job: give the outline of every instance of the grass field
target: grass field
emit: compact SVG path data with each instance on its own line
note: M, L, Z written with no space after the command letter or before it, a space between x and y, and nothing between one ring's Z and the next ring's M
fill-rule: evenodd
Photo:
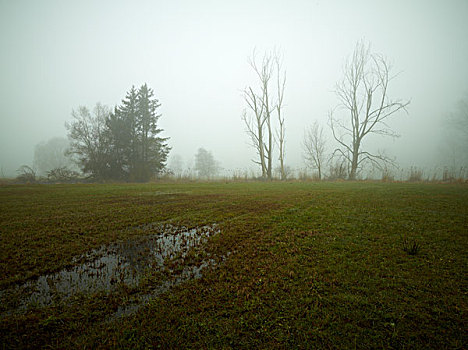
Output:
M189 227L217 224L221 232L210 238L203 254L228 257L213 268L205 270L201 279L194 279L178 285L151 301L135 314L109 321L108 316L133 296L157 283L160 276L149 271L146 279L136 287L121 286L112 293L81 294L46 307L32 306L24 313L2 314L0 321L1 348L269 348L453 348L464 348L468 342L467 334L468 185L457 185L359 182L289 183L221 183L184 183L0 186L0 290L6 290L24 282L72 265L73 257L106 244L145 234L144 230L127 229L156 222Z

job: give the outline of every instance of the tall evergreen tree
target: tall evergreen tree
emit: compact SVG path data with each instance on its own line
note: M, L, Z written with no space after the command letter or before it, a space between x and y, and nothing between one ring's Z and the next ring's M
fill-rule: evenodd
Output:
M111 151L110 154L110 170L113 179L123 180L127 180L129 171L129 162L131 151L131 129L129 121L125 118L122 115L116 106L113 113L112 112L106 121L106 123L108 130Z
M146 181L150 179L152 175L158 174L164 168L168 153L170 149L166 142L169 138L162 138L158 136L163 130L157 128L157 122L161 115L155 112L160 105L158 100L154 98L154 91L143 84L138 91L133 86L122 101L121 105L115 108L114 113L108 118L107 123L111 135L112 145L112 161L111 166L114 177L134 181Z
M111 165L113 177L116 179L128 180L130 174L133 173L136 166L138 156L137 153L136 129L137 109L137 91L133 85L122 101L120 106L115 107L114 111L107 120L107 126L109 130L112 147L112 160Z
M164 169L170 149L167 144L168 138L163 138L159 136L163 130L158 128L157 123L161 115L156 112L160 106L159 102L154 96L154 91L144 84L137 90L134 86L129 90L119 106L115 107L113 113L105 106L97 104L93 114L85 107L80 107L77 112L72 111L73 121L66 124L69 132L70 144L69 154L74 155L75 160L85 174L89 174L93 179L104 180L108 179L143 182L158 174Z
M163 130L158 128L157 123L161 115L156 112L160 105L159 101L154 97L154 93L152 89L148 88L147 84L143 84L138 91L137 100L136 133L138 145L138 162L135 174L135 180L144 181L148 180L153 174L157 174L165 167L168 153L170 149L167 145L168 138L162 138L158 136Z

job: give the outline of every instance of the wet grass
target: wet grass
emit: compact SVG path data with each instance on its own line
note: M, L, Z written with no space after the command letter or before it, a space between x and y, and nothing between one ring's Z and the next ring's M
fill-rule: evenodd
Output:
M0 296L1 316L27 312L31 305L44 307L61 303L77 294L89 294L101 291L112 292L122 286L128 288L139 287L141 280L151 273L159 273L160 277L168 276L161 279L160 284L154 286L157 295L171 286L184 282L189 279L201 277L201 272L204 268L217 263L215 257L207 256L203 249L208 239L220 231L215 226L206 226L190 229L155 223L151 223L126 229L126 231L141 231L145 233L140 237L120 242L102 246L72 259L73 267L67 267L55 273L46 274L37 279L31 279L22 285L18 285L2 290ZM138 310L142 305L138 303L130 307L122 305L129 311ZM149 299L154 293L144 295L144 299ZM201 258L197 261L193 260L194 255ZM177 266L177 272L172 268Z
M381 183L191 183L189 184L0 186L0 291L73 265L73 258L101 246L146 235L145 231L127 229L156 222L191 228L216 223L221 233L210 238L203 253L220 257L232 252L225 261L203 273L203 278L187 281L150 300L148 304L130 316L109 320L109 316L138 295L147 294L161 279L159 273L149 271L136 288L123 284L111 293L80 294L48 307L32 306L27 313L4 316L0 319L1 348L258 348L463 348L467 343L468 186L464 185L445 185ZM204 258L195 252L188 258L194 264ZM175 261L171 269L177 272L178 266Z

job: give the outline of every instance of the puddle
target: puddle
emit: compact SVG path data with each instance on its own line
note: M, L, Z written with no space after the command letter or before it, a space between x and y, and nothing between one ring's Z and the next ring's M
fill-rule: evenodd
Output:
M153 299L167 291L171 288L191 279L199 279L202 275L202 270L208 267L212 267L216 265L216 260L210 259L206 261L203 261L200 266L186 266L182 271L182 272L173 277L171 280L167 280L158 285L149 293L138 295L134 301L125 305L119 306L116 312L109 317L107 321L111 321L117 318L130 315L136 312L141 308L145 306ZM226 259L222 256L222 260Z
M1 291L0 295L1 305L11 304L12 299L16 299L15 305L9 305L7 314L14 312L24 312L32 305L41 307L50 305L69 298L79 293L93 293L103 291L113 291L123 284L129 287L137 286L144 274L150 269L162 269L165 263L177 257L183 259L192 248L201 246L212 236L220 232L216 225L199 227L191 229L154 223L150 223L129 229L156 233L123 242L108 245L74 258L72 262L74 267L52 274L39 277L13 289ZM119 309L115 315L117 317L136 311L141 305L172 287L190 279L201 277L201 271L206 268L215 265L215 260L209 259L196 266L184 266L168 280L163 281L148 294L138 296L136 303Z
M142 196L164 196L173 195L188 194L192 192L190 191L148 191L146 192L140 192L139 195Z

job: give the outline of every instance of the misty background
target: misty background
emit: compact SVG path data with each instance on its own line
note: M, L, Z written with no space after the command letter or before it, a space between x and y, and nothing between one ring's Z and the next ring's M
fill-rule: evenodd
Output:
M286 164L295 169L304 167L301 145L304 129L316 120L325 128L331 147L332 141L327 125L327 113L339 103L334 92L335 85L343 76L343 63L352 53L357 41L362 39L370 43L372 51L383 54L400 74L390 85L389 97L411 100L407 114L399 113L388 123L401 137L396 139L372 137L367 145L372 150L383 149L403 167L415 166L428 168L450 164L448 145L452 135L447 123L460 100L468 101L468 0L433 1L123 1L0 1L0 147L0 168L4 176L14 176L21 164L32 164L35 146L54 137L66 137L65 121L71 121L71 111L81 105L91 108L98 102L113 108L131 87L148 83L161 103L159 125L172 148L168 160L177 155L186 167L193 167L195 154L201 147L211 152L225 173L241 169L258 170L251 160L257 158L240 116L246 106L241 94L245 86L256 84L256 76L247 62L255 47L259 53L276 48L282 52L287 77L285 93Z

